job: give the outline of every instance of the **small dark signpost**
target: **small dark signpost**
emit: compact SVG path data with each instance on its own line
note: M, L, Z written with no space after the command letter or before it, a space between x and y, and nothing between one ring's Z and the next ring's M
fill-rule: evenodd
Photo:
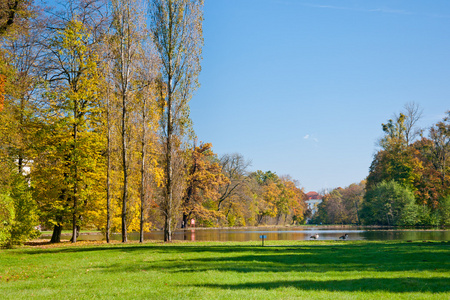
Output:
M268 237L265 235L260 235L260 239L262 239L262 246L264 246L264 240Z

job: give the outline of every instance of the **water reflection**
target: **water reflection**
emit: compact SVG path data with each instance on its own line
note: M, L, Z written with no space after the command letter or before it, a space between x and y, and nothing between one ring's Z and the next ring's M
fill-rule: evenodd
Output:
M267 235L266 240L312 240L312 236L318 235L317 240L337 240L345 234L348 234L348 240L433 240L450 241L450 230L375 230L361 227L357 229L331 229L309 228L267 228L245 229L189 229L174 231L173 240L200 241L260 241L260 235ZM153 231L145 234L145 240L163 240L164 235L162 231ZM87 235L81 234L78 240L103 240L104 236L100 234L94 235ZM131 240L139 240L139 233L130 233L128 237ZM121 240L121 234L113 234L111 239ZM70 236L63 236L62 239L70 239Z

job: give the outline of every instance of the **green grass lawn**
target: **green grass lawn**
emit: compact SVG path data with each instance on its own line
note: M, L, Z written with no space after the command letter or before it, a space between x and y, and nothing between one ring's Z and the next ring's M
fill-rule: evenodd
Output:
M100 298L163 299L404 299L450 299L450 242L404 242L396 241L378 242L356 241L266 241L265 248L254 242L237 243L197 242L164 244L157 242L121 244L95 244L85 242L81 245L73 246L67 243L56 247L30 246L9 250L0 250L0 299L96 299Z

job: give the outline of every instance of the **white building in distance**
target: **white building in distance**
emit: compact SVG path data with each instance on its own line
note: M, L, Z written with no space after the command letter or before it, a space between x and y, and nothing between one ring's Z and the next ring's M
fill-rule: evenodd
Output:
M308 208L311 212L311 216L312 216L317 212L319 203L322 203L323 196L314 191L313 191L306 193L307 200L305 200L306 205L307 203Z

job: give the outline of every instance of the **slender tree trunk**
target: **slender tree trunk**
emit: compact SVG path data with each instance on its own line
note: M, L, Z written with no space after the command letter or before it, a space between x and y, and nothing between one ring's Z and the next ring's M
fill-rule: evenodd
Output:
M172 164L172 107L172 103L171 78L169 75L168 79L167 114L167 127L166 150L166 166L165 170L166 176L166 210L165 214L164 237L164 241L168 242L172 241L172 229L173 199Z
M144 95L143 103L142 122L143 122L141 148L141 157L142 155L141 162L141 194L140 217L140 243L143 243L144 239L144 212L146 196L146 188L145 190L146 182L145 177L146 163L145 157L146 155L146 130L147 126L146 109L146 100Z
M355 202L356 213L358 225L362 224L360 223L360 219L358 206L357 199Z
M188 212L187 210L191 201L195 201L191 198L193 198L195 188L194 183L189 180L188 189L187 187L186 195L184 198L183 216L182 222L183 220L182 227L186 227L188 219L192 212L191 208ZM194 142L192 152L192 165L188 175L190 176L194 175L197 171L197 164L198 164L195 153L196 153L196 139L194 139Z
M50 242L53 243L59 243L60 241L62 228L63 228L62 224L63 220L63 215L56 215L55 218L57 224L54 225L52 236ZM59 200L69 202L70 200L71 199L67 199L67 190L63 187L59 196ZM69 158L67 152L64 156L66 167L68 164ZM66 180L69 178L69 174L66 172L64 172L64 180ZM67 203L67 207L71 204Z
M73 196L73 209L72 220L73 224L72 229L72 240L71 238L72 243L77 243L77 217L78 201L77 197L78 189L77 190L78 184L78 162L77 147L78 127L77 123L78 119L77 103L75 101L74 108L74 117L73 140L74 143L73 148L73 152L72 163L74 163L74 176L73 181L74 179Z
M20 145L19 147L18 154L18 173L21 175L23 175L23 163L24 157L22 147L24 145ZM23 107L21 107L20 127L19 129L20 133L20 137L22 140L24 135L23 130Z
M167 162L166 171L167 180L166 187L166 204L164 232L164 242L168 242L172 241L172 230L173 198L172 188L171 159L171 155L167 152L166 157ZM167 146L169 148L168 152L171 152L170 141ZM171 140L168 137L168 141Z
M231 210L232 206L233 203L230 201L230 204L227 211L226 216L227 222L228 220L229 214Z
M20 117L19 121L20 127L17 129L19 129L21 142L23 142L24 134L24 101L23 97L21 97L20 104ZM23 151L23 144L22 144L17 148L19 148L18 159L18 171L20 175L23 175L23 162L24 158Z
M220 211L222 203L225 199L219 199L218 202L218 207L217 211Z
M72 237L71 239L72 243L76 243L78 234L77 233L78 228L77 223L77 213L76 215L77 207L77 198L74 194L73 199L73 207L72 224L73 222L72 231ZM73 189L76 190L76 188Z
M107 97L107 111L106 109L107 117L107 180L106 185L107 199L107 214L106 235L106 239L107 243L110 243L110 238L111 216L111 210L110 206L111 198L111 185L110 181L111 171L111 144L110 115L110 111L109 94Z
M171 225L172 220L171 216L167 216L165 217L164 232L164 241L167 242L171 242L172 240L172 234Z
M128 198L127 191L128 187L127 160L127 144L126 125L127 105L127 101L125 93L122 96L122 134L121 132L122 140L122 149L123 147L122 155L123 177L124 182L123 183L123 187L122 210L122 216L121 214L122 222L122 242L125 243L127 242L127 222L126 218L127 212L127 196Z

